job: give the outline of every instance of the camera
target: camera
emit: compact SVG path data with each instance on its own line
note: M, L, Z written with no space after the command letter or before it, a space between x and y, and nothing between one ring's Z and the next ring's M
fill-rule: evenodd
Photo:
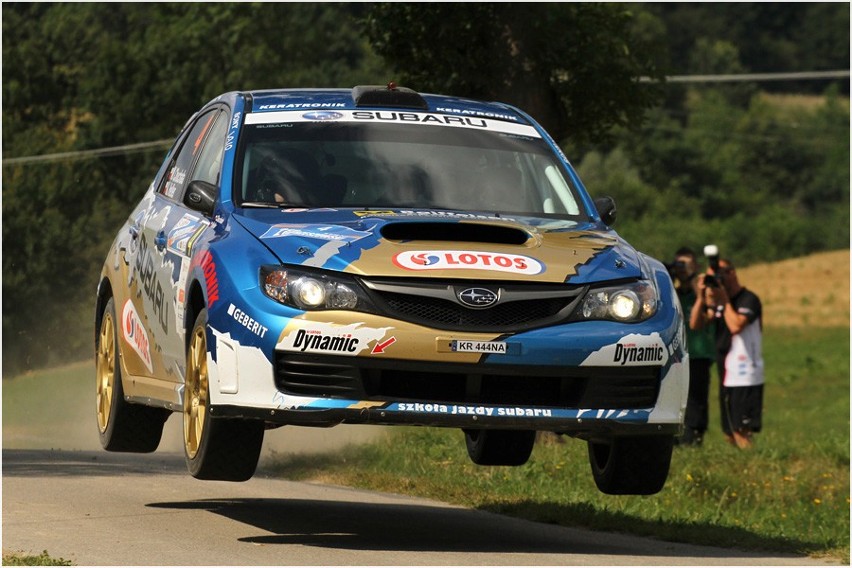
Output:
M682 270L686 268L686 262L682 261L675 261L671 263L664 263L664 265L667 270L672 278L675 278L678 270Z
M703 252L708 262L708 266L713 269L714 273L718 273L719 265L719 248L714 244L707 244L704 248ZM719 283L715 275L705 274L704 283L707 287L718 287Z

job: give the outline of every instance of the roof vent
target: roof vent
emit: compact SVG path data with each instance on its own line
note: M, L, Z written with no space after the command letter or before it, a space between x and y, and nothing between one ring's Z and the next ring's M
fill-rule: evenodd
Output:
M386 107L428 110L428 105L421 95L415 91L404 87L398 87L393 81L386 86L377 86L365 85L357 86L353 89L352 96L357 107Z

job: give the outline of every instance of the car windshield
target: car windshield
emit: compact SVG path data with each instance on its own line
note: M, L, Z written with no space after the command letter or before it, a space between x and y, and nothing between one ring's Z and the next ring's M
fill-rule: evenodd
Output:
M238 196L242 206L390 208L427 208L535 215L577 219L585 216L567 172L542 138L529 126L466 118L466 124L439 125L392 122L343 120L311 121L298 120L304 113L275 113L278 117L259 115L248 115L243 134ZM461 118L411 113L411 116L440 117L446 121ZM379 116L383 113L354 112L355 116Z

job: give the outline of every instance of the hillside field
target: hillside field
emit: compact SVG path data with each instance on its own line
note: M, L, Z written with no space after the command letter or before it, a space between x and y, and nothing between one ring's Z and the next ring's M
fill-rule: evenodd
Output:
M809 256L771 263L754 265L737 269L740 283L755 292L762 301L764 313L764 325L771 328L784 327L848 327L850 323L850 250L840 250L814 254Z

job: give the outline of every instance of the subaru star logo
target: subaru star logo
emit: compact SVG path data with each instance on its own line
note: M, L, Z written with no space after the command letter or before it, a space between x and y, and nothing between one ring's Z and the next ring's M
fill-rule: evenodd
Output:
M334 120L338 120L344 117L342 113L330 111L312 111L302 114L302 118L310 120L323 121Z
M473 308L486 308L495 304L498 299L498 294L488 289L482 288L468 288L458 293L457 296L460 302L466 306Z

